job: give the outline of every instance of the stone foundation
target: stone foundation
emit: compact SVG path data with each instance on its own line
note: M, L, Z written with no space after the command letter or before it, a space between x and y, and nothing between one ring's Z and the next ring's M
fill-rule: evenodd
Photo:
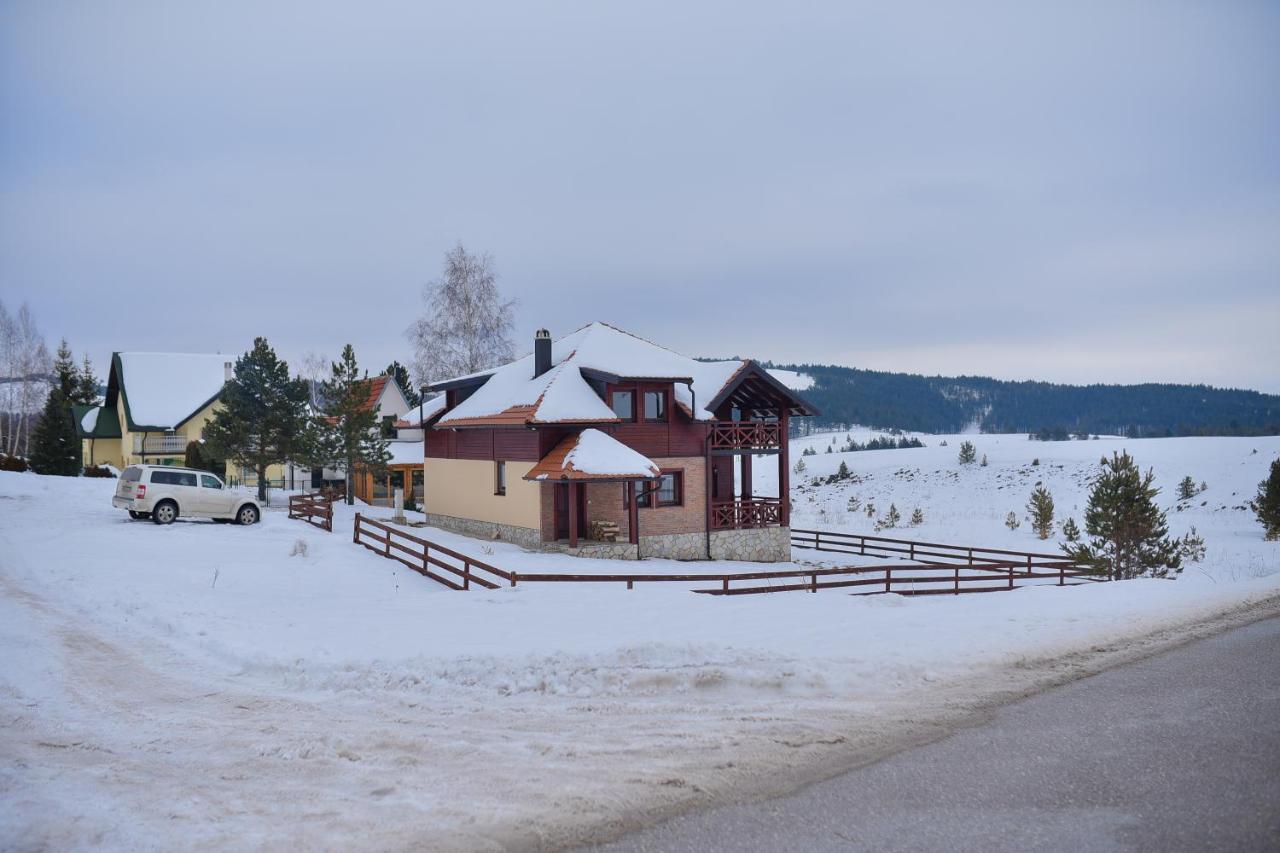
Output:
M542 545L540 531L537 529L437 514L429 513L425 516L426 524L481 539L507 541L529 549L539 549Z
M636 546L628 542L600 542L585 540L580 540L577 548L572 548L564 542L543 543L539 546L542 550L565 554L570 556L603 559L630 560L637 560L638 556Z
M722 560L765 562L785 562L791 560L790 528L786 527L765 527L745 529L712 531L710 535L711 559Z
M645 536L642 531L640 538L640 555L645 558L657 558L679 560L707 560L707 546L706 533L702 532Z

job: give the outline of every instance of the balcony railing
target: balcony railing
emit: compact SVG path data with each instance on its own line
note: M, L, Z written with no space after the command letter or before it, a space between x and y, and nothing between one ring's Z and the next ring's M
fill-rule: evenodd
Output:
M781 446L781 427L777 421L740 421L719 423L712 426L711 439L711 449L777 448Z
M752 498L716 502L712 503L712 529L736 529L772 526L781 524L781 504L778 498Z
M184 453L189 439L183 435L170 435L146 436L134 435L133 440L133 454L177 454Z

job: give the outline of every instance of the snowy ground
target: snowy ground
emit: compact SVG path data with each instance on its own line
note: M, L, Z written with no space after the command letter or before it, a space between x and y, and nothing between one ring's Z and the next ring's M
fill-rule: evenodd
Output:
M340 510L332 535L287 518L277 506L253 529L192 522L161 528L109 507L114 481L0 474L0 831L5 847L267 847L286 839L312 847L500 849L550 847L621 829L689 805L786 787L983 701L1079 669L1084 655L1128 636L1170 628L1280 595L1280 545L1266 542L1244 505L1280 448L1280 438L1037 443L1014 437L970 436L990 465L961 467L954 461L961 437L923 437L927 448L805 456L810 477L847 462L862 482L798 490L796 524L871 533L871 519L844 511L850 494L927 518L903 537L1041 551L1047 543L1002 524L1039 479L1051 487L1061 515L1081 515L1085 482L1102 454L1126 446L1143 466L1153 465L1168 494L1186 473L1209 484L1192 508L1169 513L1176 534L1194 523L1207 540L1209 557L1176 581L1141 581L960 597L853 597L836 592L711 599L669 584L650 587L527 585L490 592L453 593L350 543L350 511ZM582 571L587 562L427 531L429 535L505 568Z

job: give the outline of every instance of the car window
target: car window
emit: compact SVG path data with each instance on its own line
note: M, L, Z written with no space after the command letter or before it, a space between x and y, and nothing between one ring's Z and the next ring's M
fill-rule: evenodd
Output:
M152 472L150 480L151 484L161 484L193 487L197 486L197 478L196 474L192 472L172 471L162 471L158 470Z
M133 482L137 482L140 480L142 471L139 467L127 467L122 473L120 478L124 481Z
M215 477L211 475L201 475L200 478L202 487L213 489L222 489L222 483Z

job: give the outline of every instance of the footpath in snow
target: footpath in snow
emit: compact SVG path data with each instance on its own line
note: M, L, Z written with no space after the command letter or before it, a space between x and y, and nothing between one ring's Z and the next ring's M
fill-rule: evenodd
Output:
M1125 446L1143 466L1154 465L1171 510L1173 485L1186 474L1210 486L1192 506L1169 514L1175 536L1194 524L1208 544L1208 558L1175 581L1141 581L954 597L849 596L836 591L722 598L694 595L680 585L524 585L492 591L452 592L350 543L351 510L339 509L332 535L288 518L278 505L251 529L195 521L161 528L109 507L113 481L0 474L0 827L14 846L256 847L280 842L375 849L409 844L447 849L549 848L615 832L690 805L764 792L832 771L902 737L920 737L989 700L1088 669L1087 656L1136 635L1169 630L1280 596L1280 546L1265 542L1245 505L1280 447L1280 438L1037 443L1011 436L970 436L990 465L957 466L958 437L923 436L927 448L805 456L809 477L832 473L843 458L860 480L819 486L797 482L795 525L871 533L871 519L846 510L849 498L924 512L925 524L887 536L1038 551L1052 545L1002 525L1040 480L1054 492L1060 518L1082 515L1087 481L1100 456ZM426 530L429 537L498 565L533 571L581 571L586 561Z

